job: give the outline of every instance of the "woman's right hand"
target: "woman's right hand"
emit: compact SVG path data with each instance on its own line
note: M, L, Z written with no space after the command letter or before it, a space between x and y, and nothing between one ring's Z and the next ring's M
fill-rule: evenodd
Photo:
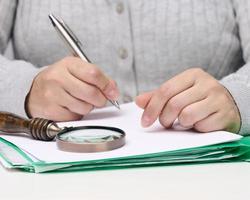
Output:
M67 57L58 62L47 67L46 69L42 71L34 78L32 86L26 101L26 111L33 117L40 117L57 121L61 121L76 120L81 118L88 113L95 107L103 107L106 103L107 99L114 100L118 100L119 92L114 81L106 77L103 72L94 65L83 61L79 58L75 57Z

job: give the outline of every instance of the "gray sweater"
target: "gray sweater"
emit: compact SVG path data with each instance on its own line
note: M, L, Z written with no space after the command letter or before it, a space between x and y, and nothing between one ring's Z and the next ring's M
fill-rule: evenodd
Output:
M95 63L106 73L117 81L121 94L120 102L128 102L141 92L156 88L165 81L177 74L193 66L200 67L218 79L222 79L221 83L229 90L240 110L242 121L241 134L250 133L250 20L250 0L244 0L115 0L0 0L0 54L0 109L25 115L24 106L25 97L29 90L35 75L45 66L53 63L69 54L63 43L59 39L48 18L48 14L52 13L63 18L71 27L82 42L87 55ZM3 56L9 41L13 42L14 59L10 60Z

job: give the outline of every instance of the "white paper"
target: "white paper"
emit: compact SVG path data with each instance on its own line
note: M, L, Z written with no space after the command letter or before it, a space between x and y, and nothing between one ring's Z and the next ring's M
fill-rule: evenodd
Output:
M200 133L189 131L166 130L157 122L151 127L146 129L141 127L140 122L142 111L133 103L121 105L121 110L118 110L114 107L109 107L97 110L87 116L81 121L63 123L59 126L71 126L94 125L114 126L123 129L126 133L126 143L124 147L110 151L98 153L70 153L61 151L57 149L55 141L51 142L44 142L25 137L1 135L1 137L11 142L35 157L43 161L56 163L65 162L84 161L109 158L123 157L128 156L162 152L202 146L222 143L239 140L241 136L227 132L221 131L206 133Z

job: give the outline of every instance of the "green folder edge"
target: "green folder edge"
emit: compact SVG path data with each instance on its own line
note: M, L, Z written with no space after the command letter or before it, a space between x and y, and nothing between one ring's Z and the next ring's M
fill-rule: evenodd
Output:
M28 162L24 165L15 165L9 160L0 152L1 158L13 168L17 168L29 172L41 173L44 172L59 172L82 171L94 170L115 169L123 168L140 167L155 166L172 165L195 164L221 162L235 162L250 161L250 136L247 137L244 137L238 141L199 147L193 148L189 148L180 150L168 151L156 153L123 157L101 159L88 161L63 162L61 163L48 163L44 161L39 161L35 162L21 149L17 146L10 142L0 137L0 142L4 143L13 149L23 158Z

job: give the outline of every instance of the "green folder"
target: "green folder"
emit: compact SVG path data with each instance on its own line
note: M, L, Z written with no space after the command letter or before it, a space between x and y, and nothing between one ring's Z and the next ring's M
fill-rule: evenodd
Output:
M136 156L132 156L119 158L109 159L103 159L92 161L83 161L67 163L49 163L44 161L31 159L29 155L19 148L13 144L4 139L0 138L0 147L1 152L0 155L2 159L4 166L8 168L16 168L24 170L30 172L36 172L36 173L52 171L60 172L94 170L123 168L136 167L157 166L168 165L191 164L196 164L218 162L231 162L250 161L250 137L244 137L239 141L207 146L180 150L163 152L159 153Z
M250 137L241 137L234 134L223 132L217 132L204 134L189 132L173 132L159 128L160 125L156 123L155 128L148 130L142 129L138 124L142 112L136 108L132 103L121 107L123 113L119 115L113 113L120 111L115 111L111 108L107 108L99 110L82 121L67 123L61 125L109 125L116 126L123 129L127 134L127 143L123 148L108 152L96 154L78 154L62 152L56 149L54 142L48 143L33 140L26 137L9 136L3 135L0 138L0 160L3 166L7 168L15 168L30 172L40 173L45 172L62 172L77 171L96 170L137 167L189 164L195 164L219 162L233 162L250 161ZM93 119L100 113L110 112L114 114L113 117L109 115L106 119L102 113L103 119ZM172 144L174 140L177 144Z

